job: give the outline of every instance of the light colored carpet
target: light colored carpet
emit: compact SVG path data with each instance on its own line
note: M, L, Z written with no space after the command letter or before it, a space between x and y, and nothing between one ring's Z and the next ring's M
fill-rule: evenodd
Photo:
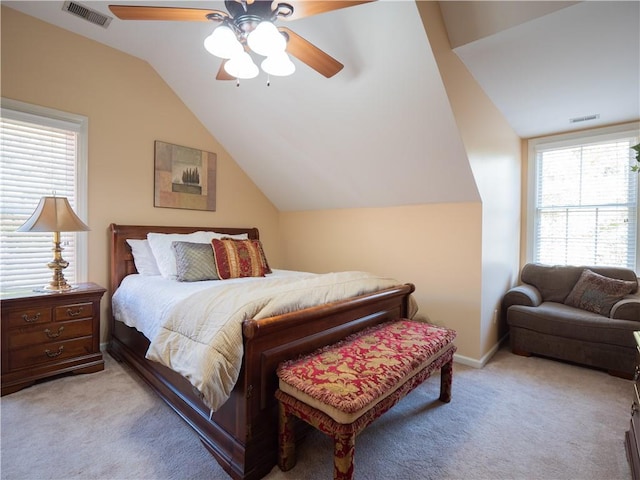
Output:
M356 444L356 479L425 479L534 479L547 480L630 479L624 447L624 432L628 428L633 382L612 377L602 372L539 358L516 357L503 347L483 370L454 365L453 400L448 404L438 403L439 377L432 377L358 436ZM65 377L42 383L7 396L0 400L1 428L1 478L6 480L37 479L228 479L226 474L206 451L190 428L127 368L106 355L106 371L93 374ZM332 479L332 444L328 437L314 431L299 448L297 466L286 474L275 467L266 479Z

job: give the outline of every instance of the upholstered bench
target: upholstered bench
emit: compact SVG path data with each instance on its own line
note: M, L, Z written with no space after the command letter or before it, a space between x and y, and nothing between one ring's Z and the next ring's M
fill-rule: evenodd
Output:
M378 325L356 333L336 344L325 347L299 359L284 362L278 367L279 387L275 394L279 402L279 468L285 472L295 465L295 452L294 417L297 417L334 438L334 479L352 479L356 435L393 406L437 370L441 368L440 401L449 402L451 397L453 355L456 349L452 342L456 335L455 331L421 322L400 319Z

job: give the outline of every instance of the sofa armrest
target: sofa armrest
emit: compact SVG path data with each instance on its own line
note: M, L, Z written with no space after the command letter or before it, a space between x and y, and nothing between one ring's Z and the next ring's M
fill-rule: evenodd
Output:
M610 313L610 318L615 319L631 320L640 321L640 294L634 294L632 295L627 295L612 306Z
M537 306L542 303L542 297L540 291L532 285L528 284L523 284L509 289L503 299L503 307L505 311L512 305Z

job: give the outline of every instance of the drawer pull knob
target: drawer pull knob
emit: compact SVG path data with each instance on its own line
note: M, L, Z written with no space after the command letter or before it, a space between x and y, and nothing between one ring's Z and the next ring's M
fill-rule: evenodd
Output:
M51 352L49 349L45 350L45 354L50 358L54 358L60 355L63 351L64 346L60 346L57 352Z
M40 312L39 312L34 315L35 316L30 317L26 314L24 314L22 315L22 319L26 322L31 323L35 322L40 318L41 314Z
M83 308L82 307L78 307L75 311L70 308L67 309L67 313L70 317L74 317L79 316L82 312Z
M44 330L44 332L48 338L56 338L60 336L64 329L64 326L60 326L56 334L49 329L48 328Z

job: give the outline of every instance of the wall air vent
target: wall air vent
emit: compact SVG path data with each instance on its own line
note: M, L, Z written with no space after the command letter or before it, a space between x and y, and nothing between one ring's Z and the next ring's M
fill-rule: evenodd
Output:
M107 28L113 18L103 14L95 10L91 9L73 1L65 1L62 8L63 10L75 15L97 25Z
M601 116L598 114L593 114L591 115L584 116L580 117L577 117L569 119L570 124L571 123L576 123L588 121L597 119Z

